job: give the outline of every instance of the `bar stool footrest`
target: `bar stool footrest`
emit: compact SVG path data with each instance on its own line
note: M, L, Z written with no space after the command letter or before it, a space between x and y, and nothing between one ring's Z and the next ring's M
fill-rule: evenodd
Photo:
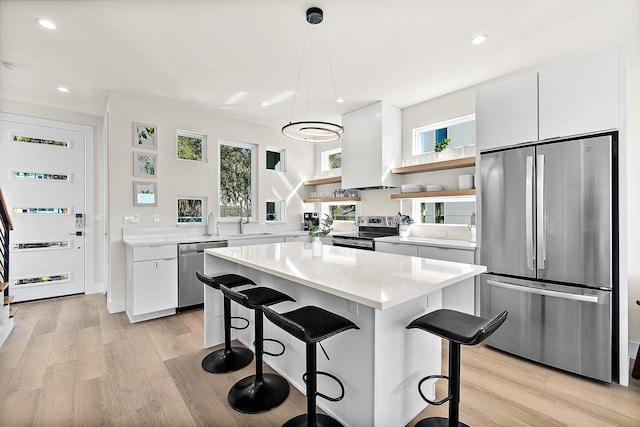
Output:
M425 397L421 389L422 384L426 381L432 379L446 379L448 382L450 377L442 375L431 375L425 377L421 379L418 385L418 389L419 393L423 400L430 404L438 406L443 404L451 400L452 396L451 393L443 399L439 401L432 401Z
M340 422L333 418L329 416L322 414L316 414L316 427L344 427ZM285 423L282 427L308 427L308 418L307 414L302 414L291 419Z
M230 320L241 320L247 323L246 324L246 325L241 326L237 326L230 324L230 328L232 329L239 330L243 330L248 328L250 324L249 319L247 318L236 316L232 316L231 315Z
M328 396L317 391L316 392L316 396L318 396L332 402L337 402L343 399L345 394L345 389L343 383L337 377L332 374L322 371L317 371L315 375L322 375L330 378L337 382L340 387L341 391L340 396L336 398ZM304 383L307 384L307 373L305 373L302 378Z
M434 417L430 418L427 418L420 421L414 427L449 427L449 419L441 417ZM458 422L458 427L470 427L470 426L462 422Z
M278 353L272 353L267 351L263 349L263 354L269 355L270 356L277 357L283 355L285 352L286 348L283 342L279 341L279 340L267 338L263 338L263 343L267 341L272 342L279 344L282 348L282 351ZM255 347L255 343L254 341L254 345Z

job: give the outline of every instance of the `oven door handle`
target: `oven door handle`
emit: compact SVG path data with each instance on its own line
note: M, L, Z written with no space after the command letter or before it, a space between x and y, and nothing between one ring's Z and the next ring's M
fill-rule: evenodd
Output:
M489 285L506 289L515 290L521 292L539 295L543 296L547 296L570 300L580 301L592 303L598 303L598 295L587 295L568 293L556 291L516 285L492 280L487 280L487 284Z

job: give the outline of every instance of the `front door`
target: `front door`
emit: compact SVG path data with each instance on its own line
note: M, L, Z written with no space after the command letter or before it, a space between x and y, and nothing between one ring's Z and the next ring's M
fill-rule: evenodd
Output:
M9 120L0 120L0 183L14 227L11 233L10 268L10 294L14 296L16 302L81 293L85 292L85 238L84 234L85 192L85 136L83 132L49 126L21 123Z

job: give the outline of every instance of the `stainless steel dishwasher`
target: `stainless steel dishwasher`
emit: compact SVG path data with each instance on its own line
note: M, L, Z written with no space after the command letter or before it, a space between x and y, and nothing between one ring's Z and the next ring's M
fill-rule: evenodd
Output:
M187 243L178 244L178 305L177 310L180 311L188 308L192 308L202 306L204 302L204 285L196 277L196 271L204 272L204 250L210 248L223 247L227 247L227 241L213 241L211 242Z

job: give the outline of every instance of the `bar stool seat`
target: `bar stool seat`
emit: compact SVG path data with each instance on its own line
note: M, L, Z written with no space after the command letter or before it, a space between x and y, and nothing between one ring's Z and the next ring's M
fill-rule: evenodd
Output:
M316 395L334 402L341 400L344 396L344 386L338 378L331 374L317 370L316 344L339 333L352 329L359 329L359 327L348 319L315 306L307 306L285 313L278 313L268 307L263 307L264 314L273 323L300 340L306 343L306 372L302 377L306 383L307 413L295 417L286 422L282 427L295 427L312 426L325 427L342 426L342 424L333 418L323 414L317 414L316 407ZM338 383L341 389L341 395L337 397L329 397L317 391L317 375L322 375L330 377Z
M421 379L418 385L419 394L428 404L440 405L449 401L449 418L437 417L426 418L417 423L415 427L432 427L459 426L468 427L468 425L459 421L460 379L460 345L477 345L494 333L504 322L508 314L506 310L491 319L487 319L448 309L440 309L424 315L412 321L406 328L410 329L417 328L431 333L449 341L449 376L437 375L431 375ZM449 395L440 401L432 401L426 398L422 392L421 387L423 381L441 378L449 380Z
M253 352L249 349L242 347L231 347L231 329L235 329L239 330L246 329L249 325L248 319L240 317L231 317L230 300L225 297L223 309L224 329L225 339L224 344L224 348L212 352L203 358L202 363L202 368L206 371L212 373L227 373L236 371L250 364L253 358ZM252 280L237 274L224 274L208 276L196 271L196 276L201 282L210 287L219 290L221 284L231 288L246 285L257 285ZM247 325L239 327L231 325L231 319L239 319L245 321Z
M289 384L281 375L269 373L263 373L263 354L274 356L281 356L285 350L284 344L276 340L263 338L263 309L268 306L287 301L295 302L293 298L279 291L266 287L251 288L237 291L221 284L220 289L226 297L246 307L254 310L255 316L255 347L256 373L240 380L230 389L228 396L228 401L231 407L239 412L256 414L267 411L276 407L287 399L289 392ZM270 353L263 350L263 341L272 341L280 344L282 348L281 353Z

